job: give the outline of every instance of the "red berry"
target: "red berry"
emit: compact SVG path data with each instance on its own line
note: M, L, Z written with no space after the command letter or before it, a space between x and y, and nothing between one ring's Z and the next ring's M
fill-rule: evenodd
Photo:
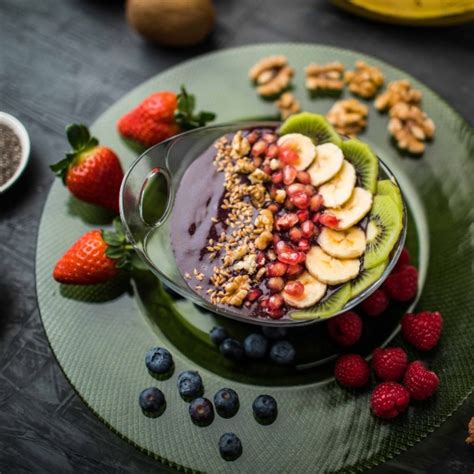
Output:
M276 293L282 291L285 285L283 278L279 277L270 277L266 283L266 285L271 291Z
M414 361L407 368L403 383L410 393L411 397L416 400L424 400L434 394L438 388L440 381L436 373L427 369L421 361Z
M297 214L293 213L288 213L284 214L276 220L275 224L275 228L278 230L287 230L294 226L298 223L299 220Z
M301 263L305 261L306 257L306 255L302 252L298 252L300 251L292 250L294 251L286 252L282 252L278 253L278 260L289 265L296 265Z
M295 241L293 242L298 242L303 238L303 234L301 230L297 227L292 227L294 228L291 228L288 235L289 235L290 240Z
M271 176L271 179L272 183L277 184L279 184L283 182L283 172L279 170L279 171L274 172Z
M289 278L295 278L299 276L303 271L304 269L302 265L298 264L294 265L289 265L287 269L286 276Z
M309 240L305 239L301 239L298 243L298 249L304 252L308 252L311 247Z
M375 317L381 315L387 308L389 304L389 299L386 293L383 289L377 289L368 297L361 303L362 308L368 316Z
M271 310L275 310L279 309L283 306L284 302L283 297L279 294L275 294L271 296L270 297L268 301L268 308Z
M303 222L309 219L309 212L306 210L298 210L296 213L300 222Z
M258 140L252 147L252 148L251 152L252 156L262 156L266 151L268 146L266 142L262 140Z
M283 169L283 180L284 184L288 186L288 185L292 184L295 180L296 179L297 171L294 167L289 165L285 165Z
M312 237L314 232L315 226L313 222L309 220L307 220L301 224L301 229L303 233L303 236L308 239Z
M403 302L411 300L416 296L418 285L418 271L414 266L408 265L397 272L389 275L385 282L384 287L390 297L394 300Z
M425 311L415 314L407 314L402 318L401 323L402 334L407 341L418 349L424 351L430 350L438 344L441 334L443 323L442 315L438 312L431 312Z
M354 311L349 311L333 318L328 321L328 330L331 337L335 342L342 346L350 346L356 343L359 339L362 333L362 320Z
M246 301L253 302L257 300L262 294L262 291L258 288L252 288L247 294L245 298Z
M316 212L322 207L323 199L321 195L319 194L315 194L317 195L312 196L310 202L310 209L312 212Z
M284 290L289 294L296 297L301 296L304 292L304 286L301 282L296 280L297 281L290 281L285 285Z
M304 187L302 184L298 183L293 183L286 188L287 195L291 197L292 196L298 193L304 193Z
M399 271L405 266L410 264L410 256L408 250L405 248L403 248L398 260L394 268L393 273L395 273Z
M297 174L297 179L300 183L305 184L309 184L311 183L311 179L309 173L305 171L298 171Z
M299 155L297 151L291 147L285 146L283 146L279 148L279 157L282 162L288 165L293 165L298 163L299 161Z
M331 228L337 228L339 221L336 216L329 214L324 213L319 216L319 222L324 225Z
M369 382L370 372L369 366L365 359L359 355L353 354L347 354L338 358L335 365L335 379L342 385L349 388L359 388L364 386Z
M301 193L297 193L290 197L291 202L299 209L307 209L310 203L310 199L306 193L302 192Z
M378 348L373 351L372 367L378 378L384 381L400 381L406 370L408 363L407 353L402 349L398 347L392 348Z
M405 387L395 382L385 382L376 386L371 396L371 407L374 415L386 419L393 419L408 408L410 398L410 394Z
M287 265L281 262L271 262L267 267L267 275L270 277L279 277L284 276L287 270Z

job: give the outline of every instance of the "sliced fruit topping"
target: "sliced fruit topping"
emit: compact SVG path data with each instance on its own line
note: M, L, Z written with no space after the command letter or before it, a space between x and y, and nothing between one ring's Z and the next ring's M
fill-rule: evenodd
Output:
M357 277L350 282L351 290L351 299L361 293L370 286L381 277L388 263L388 260L370 269L362 268Z
M326 224L325 222L330 220L330 218L324 219L320 218L320 222L330 227L335 228L338 230L345 230L356 224L365 217L371 208L372 204L372 194L368 191L360 187L356 187L353 192L349 200L340 209L328 209L323 216L330 216L335 219L337 219L337 224L334 226L330 224Z
M292 133L300 133L311 138L313 142L317 145L325 143L333 143L337 145L341 145L341 139L337 133L329 123L324 116L307 112L302 112L304 113L295 114L288 118L281 126L279 130L279 135L284 135Z
M318 243L325 252L334 257L343 259L360 257L364 252L366 247L366 239L364 231L358 227L351 227L347 230L339 231L324 227L321 232L318 238Z
M366 233L367 237L367 249L364 256L364 268L372 268L380 264L388 258L398 239L403 226L402 218L402 214L394 200L390 197L385 195L375 195Z
M341 259L335 258L323 251L321 247L315 246L310 249L306 256L306 266L308 270L315 278L324 283L331 285L337 285L348 281L356 277L359 273L360 263L359 259Z
M283 292L282 293L283 298L287 304L299 308L305 308L313 305L319 301L324 295L326 291L326 285L315 278L308 272L304 272L298 279L287 283Z
M403 213L403 202L401 192L399 187L389 179L385 179L387 180L382 180L378 181L377 186L377 195L386 195L391 197L395 202L401 213Z
M292 311L288 314L290 318L296 320L321 319L327 318L333 315L342 309L350 298L350 285L344 285L327 298L305 311Z
M335 176L340 170L343 164L344 158L342 151L339 147L332 143L325 143L316 147L316 158L311 166L309 167L308 172L313 186L318 186L326 182Z
M324 184L319 189L319 193L322 197L324 206L330 208L339 207L348 201L352 194L356 183L356 173L354 167L349 162L344 160L340 170L331 180Z
M353 139L343 142L341 146L345 159L349 161L355 168L362 187L373 194L376 193L378 173L378 159L369 146L361 141Z
M316 155L316 148L310 138L299 133L291 133L281 137L276 144L279 146L279 157L281 161L293 166L296 170L301 171L309 167L313 161Z

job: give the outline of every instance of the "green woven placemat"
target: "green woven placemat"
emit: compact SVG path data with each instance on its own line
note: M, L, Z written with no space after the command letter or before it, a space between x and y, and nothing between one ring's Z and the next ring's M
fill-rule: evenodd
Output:
M433 400L410 406L408 413L391 423L380 422L369 414L368 392L357 393L341 390L333 380L321 381L311 373L293 386L285 379L263 377L250 382L230 366L221 372L212 369L216 356L192 349L203 336L193 321L188 329L185 322L195 310L182 300L175 303L147 278L138 281L138 286L132 294L123 282L83 289L61 287L52 280L51 272L57 259L84 231L108 221L110 217L72 199L58 181L53 185L44 210L39 233L36 271L38 299L42 318L51 346L64 372L85 403L111 428L139 448L171 465L188 470L216 472L306 472L358 471L377 464L412 445L436 428L471 393L474 383L474 362L471 348L474 335L473 300L474 291L472 190L474 182L474 135L472 129L436 95L413 78L414 86L424 91L423 106L438 126L437 137L420 160L401 158L391 145L386 130L386 116L379 116L371 105L368 130L360 137L370 143L400 179L416 224L411 233L424 287L418 307L442 312L445 320L442 342L435 352L423 357L440 374L441 386ZM325 113L334 101L328 98L312 100L305 93L303 68L310 62L342 61L348 68L361 58L381 67L389 80L407 77L405 73L375 59L350 51L314 45L294 44L272 44L226 50L187 62L147 81L115 104L96 121L92 130L103 143L115 148L126 168L137 155L119 139L115 126L116 119L151 92L167 88L175 90L183 83L198 97L199 108L216 111L220 122L274 113L273 105L259 100L247 81L247 70L257 59L272 54L286 54L296 70L295 91L305 110ZM239 392L242 408L232 420L216 419L209 428L198 428L190 423L186 405L176 393L176 375L182 369L198 369L203 376L208 398L222 386L231 386ZM155 382L144 369L144 354L153 344L171 348L177 365L175 375L167 382ZM168 408L162 418L150 419L142 415L137 402L140 389L157 383L167 396ZM279 403L279 417L273 425L264 428L253 421L250 406L255 396L265 392L273 394ZM241 437L245 452L235 463L226 463L218 455L217 444L220 434L232 430ZM180 331L184 334L194 331L195 337L185 346L178 344L169 331ZM205 328L213 322L200 313L195 320ZM169 319L174 311L181 312L182 318Z

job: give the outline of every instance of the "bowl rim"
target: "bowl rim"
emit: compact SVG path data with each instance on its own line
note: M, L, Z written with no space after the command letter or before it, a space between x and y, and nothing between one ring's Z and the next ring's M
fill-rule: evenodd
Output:
M213 304L191 290L186 293L176 284L160 271L144 249L150 232L145 235L143 247L135 240L124 215L123 204L125 193L125 186L129 176L133 171L136 165L143 159L155 148L165 146L187 135L208 129L213 130L239 126L243 129L260 127L264 128L270 126L277 127L283 122L275 120L251 120L228 122L199 128L183 132L159 143L149 148L137 157L126 172L121 185L119 202L120 216L127 237L137 253L151 271L164 283L175 292L206 310L223 317L227 317L240 322L261 326L300 327L326 321L352 309L378 289L384 282L396 264L403 249L407 232L407 209L403 191L397 179L391 170L380 157L376 154L379 163L389 179L397 185L402 196L403 212L403 227L388 263L379 279L353 298L349 299L341 310L326 318L291 319L291 317L279 319L264 318L241 314ZM170 211L170 199L164 213L166 216ZM341 135L344 140L349 138ZM297 308L289 311L298 311ZM155 227L150 226L150 231Z
M0 111L0 123L4 124L13 129L13 130L19 138L21 144L22 150L20 162L13 175L2 185L0 185L0 193L4 192L12 186L19 178L25 169L29 159L31 147L30 139L27 131L24 125L15 117L5 112Z

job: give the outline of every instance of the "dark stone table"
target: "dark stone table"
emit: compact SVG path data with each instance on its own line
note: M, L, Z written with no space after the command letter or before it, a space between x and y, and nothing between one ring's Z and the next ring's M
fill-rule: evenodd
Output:
M32 142L31 162L18 184L0 198L0 473L39 472L57 473L78 472L167 472L171 471L140 452L111 432L84 406L64 377L51 352L40 321L35 294L34 264L37 229L43 205L53 178L47 165L58 160L66 148L64 125L73 121L89 123L131 88L168 67L205 52L227 47L258 42L289 41L315 42L356 49L379 57L409 72L435 90L471 122L474 114L473 64L474 28L468 25L440 29L399 27L373 23L339 12L325 1L215 0L219 18L213 35L202 46L180 50L165 49L148 44L130 30L124 20L123 3L117 0L40 0L0 0L0 109L16 116L27 126ZM468 419L474 414L474 400L472 396L460 410L423 442L372 471L379 473L472 473L474 469L474 450L464 444Z

